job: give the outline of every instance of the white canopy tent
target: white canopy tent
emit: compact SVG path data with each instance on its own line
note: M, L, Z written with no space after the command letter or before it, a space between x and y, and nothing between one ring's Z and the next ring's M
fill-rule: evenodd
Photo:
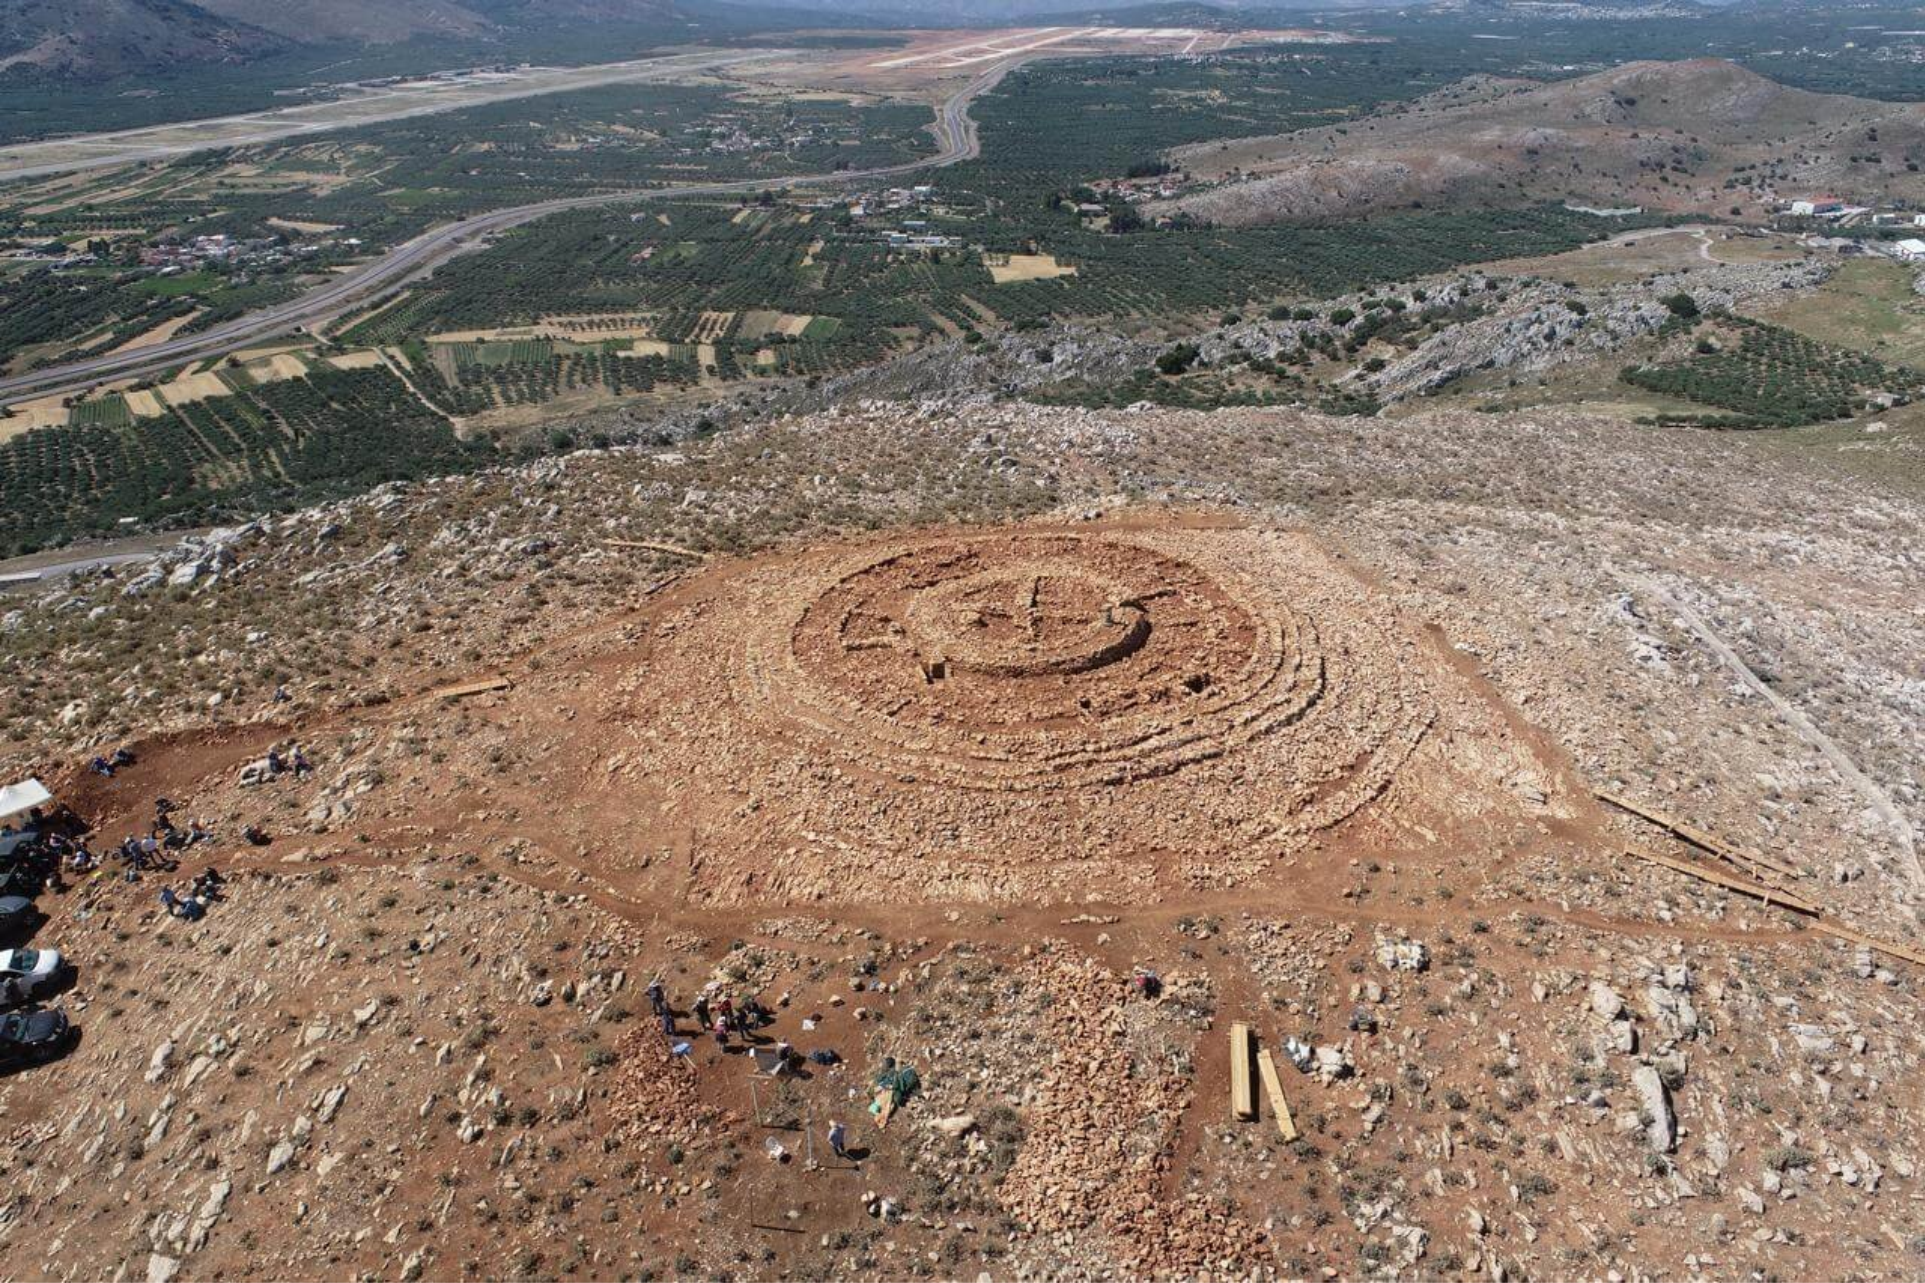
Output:
M38 807L42 807L52 802L52 795L40 781L32 778L0 788L0 822Z

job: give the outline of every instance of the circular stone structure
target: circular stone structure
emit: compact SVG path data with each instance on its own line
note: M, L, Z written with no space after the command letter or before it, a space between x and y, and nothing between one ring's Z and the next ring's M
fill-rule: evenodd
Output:
M1001 533L945 540L844 562L817 594L801 602L785 633L768 630L751 664L762 685L754 693L873 769L909 779L982 789L1062 788L1144 779L1221 752L1303 712L1322 692L1323 660L1315 628L1234 577L1139 544L1077 535Z
M887 627L908 639L917 656L924 681L946 679L952 671L1005 680L1086 672L1120 661L1140 649L1149 636L1149 617L1144 607L1117 583L1093 576L1071 561L989 568L931 587L910 599L902 626L890 620ZM866 649L882 638L844 635L842 644L846 650Z
M618 719L634 726L634 756L665 778L663 816L689 843L689 894L707 902L846 900L895 896L992 900L1144 895L1169 886L1236 885L1379 799L1402 773L1439 713L1432 686L1450 677L1435 652L1394 627L1380 602L1306 536L1282 532L1171 525L1115 528L1042 526L914 533L749 561L690 581L665 599Z

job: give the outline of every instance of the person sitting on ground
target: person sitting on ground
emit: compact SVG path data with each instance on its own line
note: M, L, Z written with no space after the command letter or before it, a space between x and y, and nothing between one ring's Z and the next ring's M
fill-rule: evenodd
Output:
M293 747L290 762L291 767L297 778L302 778L312 772L313 768L301 747L297 744Z
M257 846L264 846L269 844L271 840L269 836L263 829L256 825L248 825L243 830L242 836L249 844Z
M111 778L114 773L114 766L104 757L96 755L89 763L89 770L94 773L103 777Z
M207 901L223 898L225 880L218 870L211 866L195 876L192 885L195 895Z
M132 751L123 746L115 749L110 759L111 765L117 769L132 765L136 760L135 756Z
M197 921L205 916L205 903L195 894L180 895L171 887L164 887L159 894L159 900L170 915L188 921Z
M200 843L212 841L212 835L200 819L191 820L187 833L187 842L189 846Z
M284 760L277 749L270 748L265 759L269 775L277 776L285 771L286 767Z

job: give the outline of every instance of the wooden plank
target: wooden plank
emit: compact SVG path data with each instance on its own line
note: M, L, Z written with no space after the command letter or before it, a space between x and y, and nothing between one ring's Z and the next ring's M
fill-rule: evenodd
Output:
M1821 907L1779 888L1747 883L1714 869L1633 847L1626 847L1627 854L1760 899L1771 905L1776 905L1810 915L1815 919L1811 925L1813 930L1868 947L1887 956L1925 966L1925 952L1903 944L1873 937L1848 926L1823 918Z
M431 693L431 698L446 699L456 699L511 688L513 684L505 675L473 682L440 688Z
M1793 878L1804 877L1800 870L1767 857L1732 846L1710 834L1673 817L1606 789L1594 789L1595 797L1664 829L1689 844L1737 864L1752 866L1752 871L1766 871Z
M1878 939L1837 923L1821 919L1813 924L1813 929L1864 946L1888 956L1925 966L1925 954L1908 946Z
M1298 1139L1299 1134L1282 1088L1280 1077L1271 1051L1266 1048L1258 1053L1257 1063L1261 1079L1276 1120L1282 1140L1287 1143Z
M661 542L624 539L610 537L601 541L606 545L615 547L636 549L695 559L703 559L707 554L676 545Z
M1250 1120L1256 1118L1256 1106L1251 1071L1254 1049L1253 1036L1249 1024L1237 1022L1230 1027L1231 1077L1231 1101L1233 1114L1239 1119Z
M1818 906L1789 891L1737 878L1717 869L1683 860L1661 853L1627 846L1626 853L1643 860L1660 865L1733 891L1760 899L1766 903L1785 907L1816 917L1821 911Z

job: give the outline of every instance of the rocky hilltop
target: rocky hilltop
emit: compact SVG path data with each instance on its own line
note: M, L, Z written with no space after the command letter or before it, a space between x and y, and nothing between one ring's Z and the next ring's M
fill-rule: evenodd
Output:
M1861 202L1925 197L1925 183L1908 163L1925 151L1925 107L1794 90L1721 59L1635 63L1551 84L1478 78L1351 123L1288 134L1179 148L1170 159L1203 183L1202 188L1153 206L1158 213L1184 213L1226 226L1338 216L1414 207L1506 206L1533 199L1723 214L1733 205L1835 192Z
M1342 420L1287 410L1082 412L981 398L858 404L667 446L610 449L373 494L191 540L148 567L90 573L0 615L9 774L38 772L93 823L104 847L147 824L162 794L213 834L171 871L70 880L39 937L81 963L67 1006L84 1037L63 1060L0 1082L12 1203L0 1254L18 1274L165 1279L225 1274L456 1276L490 1260L517 1276L1237 1271L1527 1275L1609 1268L1630 1241L1650 1272L1903 1273L1922 1103L1910 1076L1920 925L1919 502L1830 458L1556 412ZM1142 732L1157 830L1261 820L1285 840L1243 851L1142 847L1099 803L1131 768L1059 760L1056 681L1080 682L1109 749ZM1247 1021L1276 1066L1297 1134L1228 1116L1230 1025ZM1601 788L1687 821L1755 860L1813 917L1731 889L1755 878L1594 797ZM1321 811L1321 788L1264 790L1262 717L1297 706L1295 770L1370 786ZM690 1006L705 985L770 1011L756 1042L698 1037ZM227 886L198 922L165 914L154 891L213 863ZM954 836L983 825L1022 846L1063 832L1048 878ZM887 1055L920 1074L886 1129L865 1111ZM1098 601L1162 557L1187 597ZM896 566L946 585L935 613L902 596ZM772 1079L748 1051L827 1055ZM662 978L677 1034L666 1039L642 989ZM1146 611L1149 644L1109 645L1132 609ZM84 763L123 744L135 763L103 779ZM854 1163L827 1152L828 1122L845 1122ZM1251 675L1315 650L1288 684ZM1169 698L1215 711L1174 721Z

